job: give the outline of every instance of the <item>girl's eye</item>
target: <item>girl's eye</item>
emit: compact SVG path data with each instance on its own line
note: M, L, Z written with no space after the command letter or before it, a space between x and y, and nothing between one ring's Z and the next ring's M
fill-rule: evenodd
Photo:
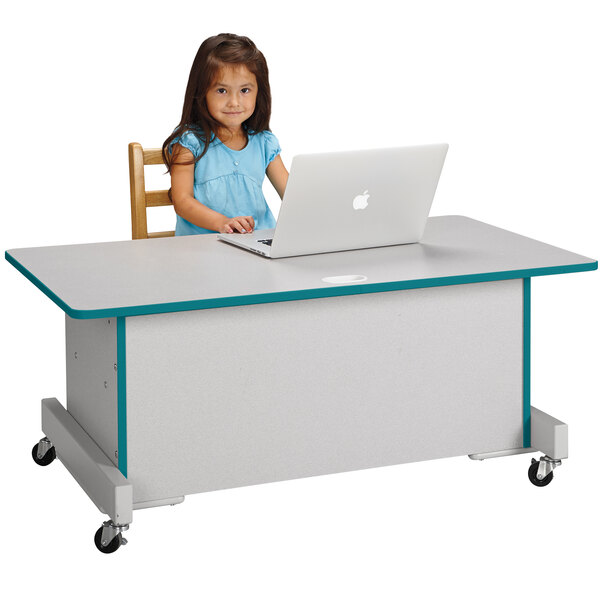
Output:
M250 89L248 88L244 88L240 91L242 91L242 93L246 94L250 92Z
M219 88L217 91L218 94L222 94L226 93L226 90L223 88Z

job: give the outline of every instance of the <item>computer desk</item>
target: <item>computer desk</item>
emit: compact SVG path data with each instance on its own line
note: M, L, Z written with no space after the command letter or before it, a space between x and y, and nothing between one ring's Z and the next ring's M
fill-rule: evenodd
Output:
M125 541L121 535L132 521L132 509L180 503L186 494L359 469L462 455L477 459L539 450L547 456L529 466L529 479L536 485L547 485L567 451L567 425L530 406L530 277L598 269L596 261L462 216L430 217L422 243L273 260L269 260L220 242L212 235L9 250L5 258L66 312L67 409L55 398L42 399L42 430L46 436L33 450L34 460L44 466L57 456L103 513L110 517L96 533L96 544L102 552L113 552Z

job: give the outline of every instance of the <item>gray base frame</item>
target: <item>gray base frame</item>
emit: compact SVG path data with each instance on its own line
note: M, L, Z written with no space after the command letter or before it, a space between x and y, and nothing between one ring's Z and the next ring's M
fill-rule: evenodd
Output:
M42 399L42 429L55 447L56 455L102 513L109 515L115 524L128 524L132 522L133 495L133 486L121 473L56 398Z
M42 429L52 441L57 453L57 456L96 505L100 511L110 516L113 521L121 525L130 524L132 520L132 510L179 504L185 500L183 496L133 504L133 491L132 486L55 398L42 399ZM568 428L566 424L537 409L532 406L532 437L535 447L513 449L468 455L474 461L539 451L555 459L565 459L568 454Z
M531 448L511 449L501 451L473 454L468 457L474 460L483 460L517 454L536 452L540 452L554 460L566 459L568 456L568 425L565 423L532 406L531 409Z
M559 460L568 458L568 428L567 424L532 406L531 411L531 445L536 448L541 452L555 460Z

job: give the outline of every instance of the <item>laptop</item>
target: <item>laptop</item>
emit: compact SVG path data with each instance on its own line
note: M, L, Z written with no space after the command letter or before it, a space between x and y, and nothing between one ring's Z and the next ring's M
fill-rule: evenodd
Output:
M407 147L299 155L293 158L290 173L275 229L255 230L249 234L235 233L217 235L218 239L269 258L280 258L419 242L422 237L448 148L448 144L431 144Z

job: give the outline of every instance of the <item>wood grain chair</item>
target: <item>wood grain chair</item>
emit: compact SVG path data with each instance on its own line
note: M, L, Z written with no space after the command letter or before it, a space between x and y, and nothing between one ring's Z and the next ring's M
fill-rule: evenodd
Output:
M174 236L175 231L148 232L147 221L147 208L151 207L172 206L167 190L146 191L145 186L144 166L163 164L161 149L157 148L144 149L139 143L132 143L128 144L129 152L129 162L132 222L132 239L143 239Z

